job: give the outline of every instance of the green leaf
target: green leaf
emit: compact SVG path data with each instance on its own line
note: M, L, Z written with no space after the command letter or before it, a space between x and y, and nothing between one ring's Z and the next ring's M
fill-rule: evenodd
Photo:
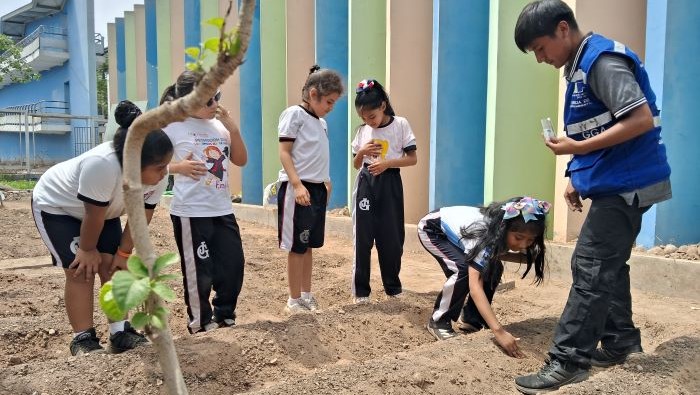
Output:
M138 256L132 255L127 261L127 266L128 270L138 278L143 278L149 276L148 269Z
M223 27L224 23L224 18L219 17L215 17L205 21L205 23L216 27L216 28L220 30Z
M189 71L197 71L199 67L196 63L188 63L187 62L186 67Z
M152 313L152 315L155 315L159 317L164 320L166 320L165 319L169 313L168 309L162 306L158 306Z
M112 320L117 321L124 319L125 313L118 305L114 297L112 290L113 285L111 281L108 281L101 287L99 297L99 302L100 306L105 313L108 318Z
M200 54L200 48L196 47L189 47L185 49L185 53L189 56L194 59L198 59Z
M155 280L160 283L164 283L169 281L178 280L182 278L182 276L178 274L164 274L166 275L157 276Z
M120 271L115 273L112 279L113 286L112 291L120 310L127 311L143 303L146 299L151 291L149 278L138 279L131 272Z
M220 39L218 37L214 37L206 40L204 44L204 48L214 53L218 53L219 49L219 43Z
M150 317L151 323L152 326L158 329L162 329L165 327L164 320L155 315L151 315Z
M171 265L179 262L179 256L177 253L169 252L157 258L153 266L153 272L156 276L165 268Z
M166 284L154 281L151 286L152 291L164 300L166 301L170 301L174 300L176 296L174 291Z
M230 57L232 57L238 54L239 50L240 50L241 44L240 38L236 34L235 39L232 40L231 45L228 52Z
M141 329L148 325L151 319L150 315L147 314L142 312L137 312L139 313L134 314L130 321L133 327L137 329Z

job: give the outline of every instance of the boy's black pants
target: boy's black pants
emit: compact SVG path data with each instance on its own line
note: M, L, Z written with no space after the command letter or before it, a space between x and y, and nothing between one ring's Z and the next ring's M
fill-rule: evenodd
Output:
M380 270L384 289L387 295L394 295L402 293L402 287L399 277L404 240L405 239L403 189L399 169L391 168L376 176L371 175L364 165L358 175L355 194L353 215L354 239L353 296L358 297L366 297L370 295L370 261L372 245L376 242Z
M635 326L632 319L632 306L628 260L635 240L641 229L642 214L650 207L638 207L637 200L630 206L618 195L593 199L591 207L584 223L571 260L573 281L569 296L555 332L554 343L549 352L550 356L565 362L572 362L584 368L590 368L590 357L600 341L603 348L610 349L621 349L641 344L640 331Z

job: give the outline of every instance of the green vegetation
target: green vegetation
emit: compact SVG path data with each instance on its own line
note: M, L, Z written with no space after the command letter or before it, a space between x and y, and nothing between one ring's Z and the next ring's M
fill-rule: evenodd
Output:
M9 187L13 189L22 190L29 190L33 189L36 184L36 180L17 180L4 177L0 176L0 185Z
M23 83L39 79L40 75L34 71L32 67L27 64L21 57L21 48L16 45L7 35L0 34L0 78L8 77L12 83Z

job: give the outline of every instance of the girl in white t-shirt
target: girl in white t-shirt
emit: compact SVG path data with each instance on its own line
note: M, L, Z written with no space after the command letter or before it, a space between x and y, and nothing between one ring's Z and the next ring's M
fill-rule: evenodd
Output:
M389 100L387 93L379 82L372 79L360 81L356 89L355 107L358 114L364 122L358 129L352 144L353 166L359 170L355 183L353 194L353 225L354 247L352 294L356 303L368 303L370 299L370 262L372 245L376 244L382 281L385 293L391 297L398 297L402 292L402 287L399 277L404 240L404 211L403 188L399 168L417 164L416 139L406 118L396 116Z
M65 275L65 304L68 317L75 334L69 348L73 356L103 350L95 331L93 319L93 301L94 275L98 275L102 283L109 281L114 271L126 268L126 261L133 248L128 222L123 232L119 217L125 213L122 186L122 165L124 145L128 128L141 111L130 101L121 101L115 111L115 118L120 127L117 131L112 142L106 142L77 157L53 166L41 176L32 194L32 207L35 223L44 242L50 251L54 265L63 267ZM166 186L164 179L174 148L163 131L156 130L147 135L142 149L141 160L146 215L149 222ZM144 336L133 329L128 321L110 322L110 346L112 352L122 352L147 342Z
M327 125L323 117L332 111L335 103L344 92L343 80L337 72L314 65L302 89L302 103L288 108L281 113L279 123L279 155L283 168L279 173L280 186L278 190L278 233L279 247L288 252L287 272L288 276L289 296L285 308L288 313L295 313L318 309L318 304L311 291L312 267L312 249L321 247L324 242L324 235L326 208L331 187L329 172L330 159Z
M247 161L247 152L238 127L225 108L219 104L221 92L217 92L208 103L191 117L183 121L170 124L164 129L174 145L175 151L169 171L175 174L170 212L181 261L185 299L189 319L188 330L192 333L235 325L235 311L244 276L244 257L239 227L234 215L229 188L228 163L243 167ZM186 71L179 76L176 83L167 88L161 97L161 104L188 95L194 88L197 78L194 73ZM216 295L210 300L210 294L213 289Z

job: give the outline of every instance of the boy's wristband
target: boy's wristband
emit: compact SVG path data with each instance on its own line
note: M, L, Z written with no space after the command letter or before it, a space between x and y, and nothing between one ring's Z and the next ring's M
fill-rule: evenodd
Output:
M128 259L131 255L131 253L129 252L125 252L118 248L116 254L121 257L126 258Z

